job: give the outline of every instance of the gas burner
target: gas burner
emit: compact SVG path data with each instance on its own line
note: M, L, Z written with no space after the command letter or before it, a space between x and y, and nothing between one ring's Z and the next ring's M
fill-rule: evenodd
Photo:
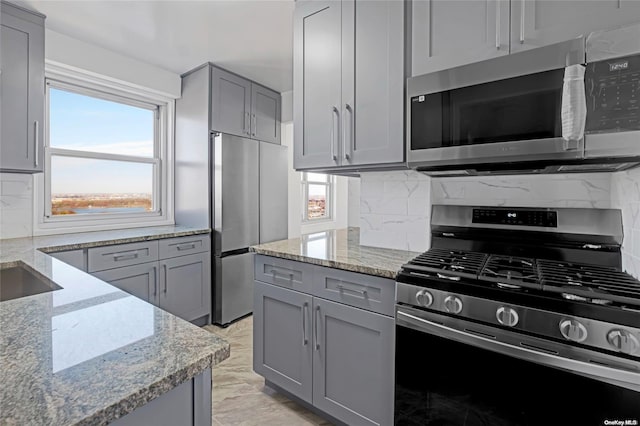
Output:
M403 266L403 270L412 273L417 274L429 272L438 276L443 275L457 277L461 277L476 278L487 256L486 254L481 253L441 249L431 249L411 261L407 264Z
M538 277L535 266L535 262L533 259L494 255L490 255L488 259L480 273L478 278L482 280L492 281L497 283L500 288L519 289L523 287L541 288L538 284Z

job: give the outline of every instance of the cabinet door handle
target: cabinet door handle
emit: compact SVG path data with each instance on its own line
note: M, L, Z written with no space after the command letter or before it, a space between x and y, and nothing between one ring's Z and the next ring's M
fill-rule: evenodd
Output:
M157 295L157 267L155 266L152 267L153 273L153 277L154 289L153 296L156 297Z
M247 133L245 134L250 135L250 124L251 126L250 114L249 112L245 112L244 125L244 133Z
M500 5L501 0L496 0L496 38L495 36L496 44L496 49L498 50L500 49L501 41L500 28L501 30L501 21L500 23L501 17L501 3Z
M349 131L348 138L345 133L343 140L344 155L344 159L348 161L351 159L350 155L352 150L354 149L354 135L355 131L354 122L354 112L352 107L347 103L345 106L345 111L349 112L350 118L349 127ZM349 141L347 145L347 140ZM345 128L346 133L346 125Z
M256 113L252 114L251 124L253 129L252 131L252 135L255 136L257 135L257 124Z
M320 350L320 344L318 336L318 327L321 320L320 313L320 306L316 306L316 320L314 326L314 338L316 343L315 346L316 350Z
M308 302L304 302L302 310L302 320L303 340L303 346L306 346L308 342L306 330L306 319L308 304Z
M34 166L38 168L39 162L39 122L36 120L34 123Z
M331 113L332 117L331 122L331 147L330 145L331 153L331 157L334 162L338 161L337 155L335 153L335 148L336 140L335 142L336 126L336 116L339 122L340 117L340 113L337 107L333 105Z
M164 275L163 273L164 281L164 293L166 296L167 292L167 265L165 264L163 264L163 269Z
M521 0L521 4L520 29L520 44L524 44L525 40L525 0Z
M136 259L138 256L138 252L136 251L132 251L134 252L130 252L118 253L113 255L113 260L117 262L117 261L128 260Z

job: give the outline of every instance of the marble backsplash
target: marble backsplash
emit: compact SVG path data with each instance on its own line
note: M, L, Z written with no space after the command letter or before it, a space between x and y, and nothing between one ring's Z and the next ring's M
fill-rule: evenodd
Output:
M636 277L640 277L640 168L632 171L616 173L537 175L445 178L432 179L420 173L409 171L366 173L361 174L360 220L361 244L381 247L419 251L429 248L430 209L432 204L447 204L493 206L539 207L616 208L622 210L624 232L623 255L623 269Z
M33 213L34 209L33 200L33 176L29 174L0 173L0 239L17 238L33 236Z

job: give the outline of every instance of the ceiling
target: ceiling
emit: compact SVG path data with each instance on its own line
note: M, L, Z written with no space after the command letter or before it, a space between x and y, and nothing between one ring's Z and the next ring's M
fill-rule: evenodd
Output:
M18 3L47 15L46 25L49 29L122 54L176 73L181 74L205 62L209 61L281 92L292 90L292 18L294 6L294 0L174 1L113 1L97 0L85 1L25 0Z

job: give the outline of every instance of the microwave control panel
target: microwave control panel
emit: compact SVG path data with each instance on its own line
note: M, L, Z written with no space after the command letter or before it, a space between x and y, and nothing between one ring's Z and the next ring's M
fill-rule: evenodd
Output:
M587 110L586 133L618 132L640 130L640 54L619 58L599 61L587 64L585 72L585 83Z

